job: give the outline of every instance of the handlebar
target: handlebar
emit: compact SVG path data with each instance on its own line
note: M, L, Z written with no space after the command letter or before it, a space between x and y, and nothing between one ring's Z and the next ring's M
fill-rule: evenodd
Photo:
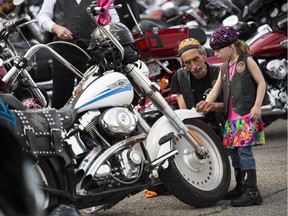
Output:
M119 50L121 54L121 60L123 60L124 56L124 49L123 47L116 38L112 35L110 31L103 26L98 23L95 18L95 16L104 14L108 13L107 9L104 8L106 7L100 7L95 4L91 4L87 9L87 12L90 16L91 18L96 24L101 31L112 41ZM108 9L117 8L121 8L122 6L120 3L119 5L111 6L111 4L108 8Z
M93 15L94 16L100 15L101 14L105 14L107 12L105 8L104 7L100 7L94 4L90 5L87 9L87 11L88 13ZM119 5L110 6L109 9L115 8L113 9L118 9L122 8L122 4L117 4Z
M8 83L11 79L13 76L13 75L17 73L18 69L16 66L14 66L3 76L2 80L4 83Z
M30 18L26 17L21 17L23 18L19 18L11 19L7 21L2 23L2 28L0 30L0 39L2 39L10 33L16 30L18 27L27 22L30 21Z
M25 53L25 54L22 59L26 59L28 60L40 49L45 49L55 58L59 61L66 67L70 70L76 75L81 78L82 78L83 75L79 73L79 71L73 67L71 65L69 61L68 61L63 57L47 45L43 44L37 44L33 46ZM20 62L17 67L15 65L3 76L2 80L4 83L8 83L15 74L21 70L21 61L18 62Z
M91 15L96 16L100 14L105 14L106 11L105 8L96 6L97 5L91 5L91 6L87 8L88 13L93 14Z

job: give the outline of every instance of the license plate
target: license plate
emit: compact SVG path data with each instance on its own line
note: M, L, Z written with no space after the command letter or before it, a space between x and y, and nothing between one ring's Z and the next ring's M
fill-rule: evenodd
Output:
M147 66L149 70L149 78L155 76L159 75L161 72L159 64L155 62L151 62L147 64Z

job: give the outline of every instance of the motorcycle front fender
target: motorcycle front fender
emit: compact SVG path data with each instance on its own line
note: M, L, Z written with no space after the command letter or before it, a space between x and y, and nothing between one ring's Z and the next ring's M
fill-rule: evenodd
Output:
M173 132L175 135L179 133L178 132L174 125L168 120L166 116L163 116L157 120L152 126L147 137L146 148L150 157L152 161L164 154L170 151L171 151L171 146L169 141L161 145L159 145L159 140L164 136L171 132ZM204 117L193 108L192 110L184 109L175 110L175 112L181 121L186 120L184 119L198 118L202 118Z

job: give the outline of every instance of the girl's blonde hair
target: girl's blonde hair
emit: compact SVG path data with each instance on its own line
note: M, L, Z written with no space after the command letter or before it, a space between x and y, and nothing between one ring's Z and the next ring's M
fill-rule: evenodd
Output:
M236 48L237 54L241 55L250 54L250 49L248 45L247 46L246 42L243 41L238 39L234 44L234 45Z

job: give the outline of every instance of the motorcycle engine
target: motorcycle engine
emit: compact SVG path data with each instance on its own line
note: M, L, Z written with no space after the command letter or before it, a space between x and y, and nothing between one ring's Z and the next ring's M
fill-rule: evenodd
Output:
M267 71L267 73L271 78L279 80L285 79L288 71L287 72L288 66L288 62L287 60L283 58L282 60L277 59L269 61L266 67Z
M267 90L270 96L271 105L274 107L281 109L287 108L288 95L287 94L287 85L288 61L284 58L282 59L275 59L270 61L266 63L264 61L264 64L262 68L264 69L267 85Z
M137 119L137 117L130 111L126 108L120 107L117 107L106 110L100 115L99 122L99 126L102 131L103 131L108 135L115 136L124 136L128 135L134 131L136 127Z
M105 149L122 140L123 140L136 129L138 118L128 108L120 107L113 107L102 112L99 110L92 110L85 113L79 120L80 125L84 128L81 139L87 149L92 149L98 146L101 146L100 151L105 151ZM119 184L129 184L134 182L141 174L143 167L143 153L140 146L139 149L136 143L135 145L124 148L118 151L102 164L94 175L93 178L95 185L104 187L108 184L111 186L119 186Z
M117 186L119 183L124 184L129 184L131 183L140 176L143 166L143 159L140 152L134 148L130 147L119 152L115 155L117 157L112 160L107 161L101 165L95 174L93 178L95 182L96 182L98 186L103 185L103 186L108 184L112 186L113 185Z

